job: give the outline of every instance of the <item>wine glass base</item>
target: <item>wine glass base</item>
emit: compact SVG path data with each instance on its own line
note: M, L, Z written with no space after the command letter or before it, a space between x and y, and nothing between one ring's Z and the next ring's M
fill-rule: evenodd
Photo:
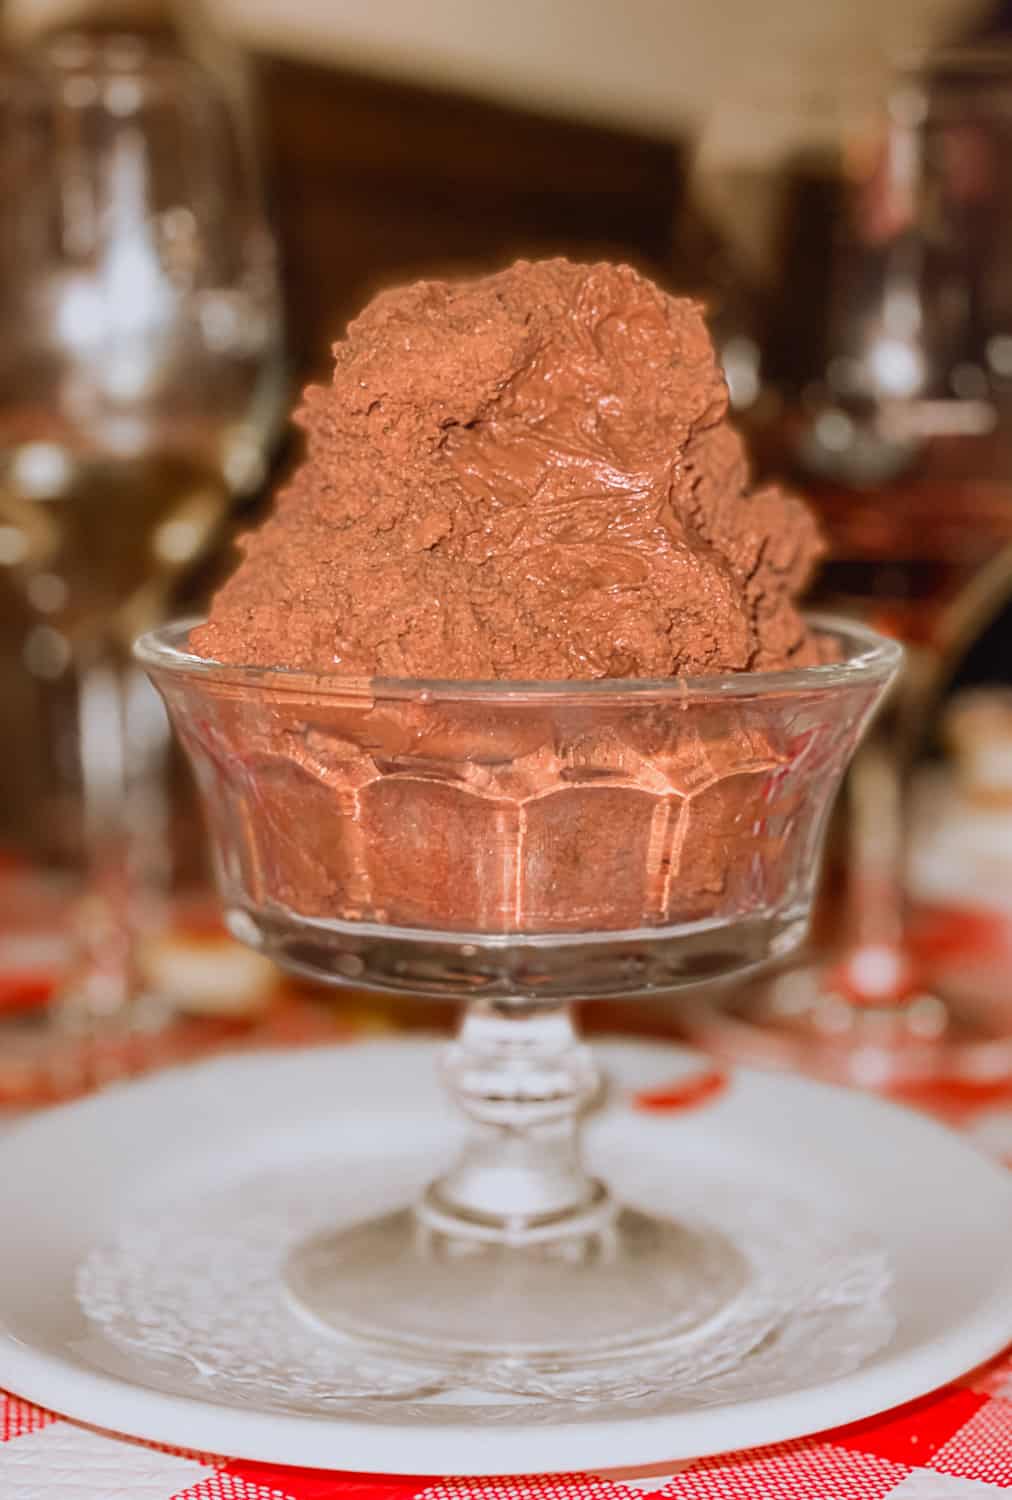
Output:
M507 1360L556 1371L616 1355L665 1350L717 1318L732 1306L749 1279L745 1257L715 1230L684 1226L604 1202L601 1208L581 1216L570 1232L510 1243L445 1231L428 1222L425 1209L407 1209L312 1239L293 1250L283 1272L289 1304L316 1328L348 1336L379 1351L407 1353L453 1367Z
M440 999L536 1002L554 1006L573 999L575 988L581 1000L667 993L730 971L740 973L794 952L807 933L806 913L794 907L776 914L701 921L668 927L583 934L450 932L379 925L363 921L310 918L279 908L228 905L223 916L233 938L261 953L289 972L362 989ZM574 988L574 969L578 965L579 981Z
M878 1007L852 1004L827 990L825 965L815 962L706 997L685 1008L683 1018L685 1034L696 1044L722 1060L754 1066L799 1071L822 1080L887 1091L909 1085L947 1081L984 1083L1012 1076L1012 1018L1008 1011L960 997L923 993L906 1002Z

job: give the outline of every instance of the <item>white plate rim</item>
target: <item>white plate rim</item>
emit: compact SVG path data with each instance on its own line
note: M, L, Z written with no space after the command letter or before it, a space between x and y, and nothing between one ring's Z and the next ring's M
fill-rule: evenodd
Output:
M878 1364L805 1391L803 1401L793 1392L684 1413L637 1413L627 1418L540 1426L502 1420L481 1429L446 1418L405 1430L355 1419L247 1411L147 1389L98 1371L84 1370L14 1337L0 1326L0 1386L69 1419L116 1434L181 1449L296 1467L434 1476L453 1473L477 1476L606 1470L631 1464L648 1467L783 1442L843 1426L894 1408L948 1384L1001 1352L1012 1339L1012 1256L1007 1270L973 1315L941 1338L903 1353L886 1354ZM108 1101L184 1085L193 1068L225 1071L276 1066L279 1058L361 1055L365 1049L431 1047L431 1041L415 1037L371 1039L328 1047L240 1055L170 1070L28 1118L0 1139L0 1176L18 1141L37 1130L72 1128L81 1111L101 1111ZM850 1103L856 1112L879 1111L881 1123L899 1119L923 1136L923 1144L952 1148L1009 1209L1012 1205L1012 1175L939 1124L883 1099L785 1075L738 1068L734 1074L754 1087L831 1094ZM676 1061L684 1062L687 1050L660 1043ZM467 1460L448 1467L447 1450ZM407 1443L411 1461L397 1453Z

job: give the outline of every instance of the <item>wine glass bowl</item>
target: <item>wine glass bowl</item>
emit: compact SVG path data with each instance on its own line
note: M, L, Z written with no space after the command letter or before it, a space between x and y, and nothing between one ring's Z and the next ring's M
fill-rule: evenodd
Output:
M0 560L33 609L73 639L117 634L124 643L156 619L169 582L204 551L235 494L256 485L280 417L280 304L273 241L263 217L244 123L233 114L232 103L190 59L128 35L71 33L0 72L0 180L6 200L19 204L0 229L0 302L6 332L0 358Z
M226 913L234 932L285 963L335 979L438 994L571 996L574 959L593 994L664 988L739 968L789 950L803 933L811 900L817 848L833 792L898 651L857 626L834 629L846 659L819 669L668 682L477 683L346 680L212 664L189 654L185 624L142 639L137 650L165 699L204 793Z
M580 1165L576 1122L596 1088L592 1060L575 1038L566 1002L598 994L625 996L739 972L793 948L805 931L825 817L858 739L898 666L900 648L860 626L816 620L836 660L801 670L684 680L545 683L361 680L223 665L191 654L186 624L145 636L135 649L163 696L202 789L222 896L232 933L290 966L326 981L465 997L464 1025L443 1066L450 1093L478 1130L418 1204L296 1247L286 1270L289 1297L317 1325L444 1362L481 1353L560 1369L605 1355L667 1348L733 1301L745 1273L740 1253L723 1238L624 1207Z

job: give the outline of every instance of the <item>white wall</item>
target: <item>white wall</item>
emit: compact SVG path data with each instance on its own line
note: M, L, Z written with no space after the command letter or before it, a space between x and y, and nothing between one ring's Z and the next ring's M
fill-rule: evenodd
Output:
M944 34L955 18L982 7L977 0L284 0L216 0L221 12L246 34L285 51L317 53L373 69L652 130L668 131L769 76L783 75L787 94L805 78L861 66L878 55L915 46Z
M277 50L337 61L409 79L448 85L502 99L665 133L726 106L745 90L779 88L780 97L791 97L801 81L865 70L868 59L943 36L954 19L982 8L983 0L205 0L243 36ZM5 19L29 23L76 0L4 0Z

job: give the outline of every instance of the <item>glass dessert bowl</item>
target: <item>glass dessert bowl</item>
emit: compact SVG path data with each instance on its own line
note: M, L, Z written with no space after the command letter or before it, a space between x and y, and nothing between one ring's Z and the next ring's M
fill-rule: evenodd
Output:
M331 982L464 998L461 1031L444 1056L444 1082L473 1130L456 1159L416 1204L297 1246L285 1268L286 1291L297 1310L316 1324L382 1349L451 1363L504 1358L554 1370L669 1348L732 1304L748 1277L748 1257L720 1235L629 1208L582 1168L578 1124L599 1088L593 1061L574 1033L568 1003L597 995L630 996L738 973L788 952L804 937L827 814L859 737L897 669L900 648L858 625L826 619L812 623L835 642L838 661L791 671L665 681L510 682L359 680L223 665L190 654L185 623L143 637L136 651L161 692L202 787L227 921L234 934L287 966Z

